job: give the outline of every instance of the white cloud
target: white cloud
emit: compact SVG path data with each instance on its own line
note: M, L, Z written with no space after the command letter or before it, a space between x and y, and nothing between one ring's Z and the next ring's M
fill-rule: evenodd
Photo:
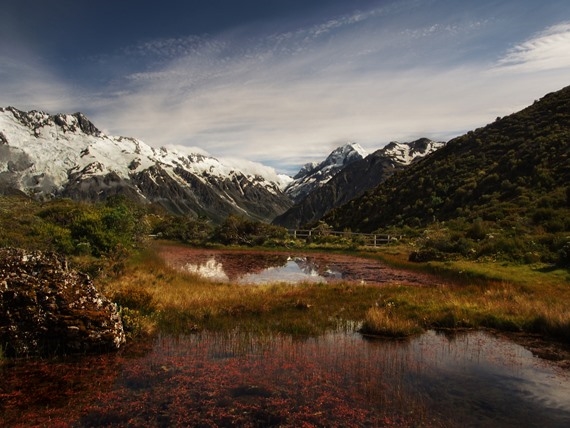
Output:
M180 154L188 156L194 154L199 154L205 156L210 156L212 155L201 147L187 146L183 145L171 144L163 146L167 149L171 151L180 153Z
M505 56L499 60L497 66L499 70L518 71L532 72L565 68L570 68L570 22L565 22L550 27L522 43L517 45L508 51Z
M272 167L257 162L253 162L242 158L228 157L224 157L219 159L221 163L231 168L234 168L248 175L261 176L267 179L280 184L284 187L291 180L281 174L280 174Z

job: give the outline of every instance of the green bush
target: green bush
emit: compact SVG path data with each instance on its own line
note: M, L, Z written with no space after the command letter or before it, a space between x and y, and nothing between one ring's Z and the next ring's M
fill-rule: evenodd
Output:
M481 243L477 252L477 257L493 257L502 260L509 260L519 262L525 262L525 255L533 250L526 241L515 236L513 237L502 235L500 235L495 237L488 239Z
M25 198L13 197L0 197L0 245L9 246L16 246L47 251L54 251L70 256L104 256L115 255L119 247L122 251L133 247L148 233L144 208L120 197L111 198L106 203L98 204L79 203L68 200L57 200L40 203Z
M167 216L157 223L153 229L153 233L163 238L178 241L195 245L203 245L209 240L213 232L213 227L209 221L205 218L196 218L185 216Z
M558 249L558 256L557 265L561 267L570 267L570 239L566 244L565 243L559 251Z
M467 236L472 239L476 240L480 240L484 239L487 235L488 234L488 230L486 226L481 219L476 219L472 224L471 226L467 232Z
M220 243L226 245L236 245L259 246L263 245L267 242L274 244L276 240L287 241L289 240L288 230L282 227L254 221L236 216L230 215L226 219L215 231L212 238L214 242Z

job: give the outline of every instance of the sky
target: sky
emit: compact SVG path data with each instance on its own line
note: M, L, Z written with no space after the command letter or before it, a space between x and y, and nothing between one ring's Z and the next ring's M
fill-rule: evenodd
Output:
M0 7L0 106L44 111L52 114L82 112L104 133L137 138L154 147L170 146L206 153L220 159L245 159L293 176L306 162L323 160L337 146L354 141L371 153L392 141L408 142L424 136L443 142L526 107L548 93L570 85L570 2L564 0L159 0L2 0Z

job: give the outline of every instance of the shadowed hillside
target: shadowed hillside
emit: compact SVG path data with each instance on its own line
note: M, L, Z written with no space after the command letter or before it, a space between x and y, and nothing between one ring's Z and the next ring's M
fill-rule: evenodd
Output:
M443 148L392 177L380 186L329 214L324 220L336 230L349 228L355 231L369 232L390 227L422 227L451 220L472 228L476 226L480 228L478 239L485 238L485 229L511 231L518 236L529 234L542 237L570 232L570 86L557 92L549 94L524 110L497 120L493 123L452 140Z

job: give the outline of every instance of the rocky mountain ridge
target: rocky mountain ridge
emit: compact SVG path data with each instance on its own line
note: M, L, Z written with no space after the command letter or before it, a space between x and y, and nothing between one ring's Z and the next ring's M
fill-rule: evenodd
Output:
M314 223L319 220L331 210L344 204L352 199L377 186L393 174L442 147L444 143L423 138L412 142L406 143L393 142L365 157L358 158L355 154L350 161L344 163L332 176L313 184L314 188L304 194L303 198L298 198L298 202L287 211L274 219L273 223L290 228L296 228ZM290 186L297 182L295 180Z
M207 217L218 223L231 214L255 220L296 227L317 220L329 211L381 182L394 171L410 164L441 146L425 138L412 143L393 142L370 156L358 143L348 143L333 150L323 161L306 164L293 178L259 172L258 168L245 170L227 165L212 157L171 148L154 148L135 138L105 135L82 113L52 115L36 110L25 112L12 107L0 108L0 194L13 194L22 193L40 199L67 197L75 200L102 201L108 197L120 194L139 202L157 204L171 213Z
M341 170L356 161L363 159L368 154L358 143L348 143L335 149L322 162L313 162L305 164L293 178L292 182L288 184L284 191L295 203L299 202L312 192L324 185Z
M156 203L175 213L201 215L220 221L230 214L240 215L256 220L269 221L290 207L290 199L281 190L283 179L276 176L270 179L258 174L244 172L224 164L212 157L165 148L156 149L135 138L108 136L103 133L81 113L51 115L38 111L24 112L12 107L0 108L0 193L22 192L39 198L68 197L75 199L97 201L112 195L123 194L142 203Z

